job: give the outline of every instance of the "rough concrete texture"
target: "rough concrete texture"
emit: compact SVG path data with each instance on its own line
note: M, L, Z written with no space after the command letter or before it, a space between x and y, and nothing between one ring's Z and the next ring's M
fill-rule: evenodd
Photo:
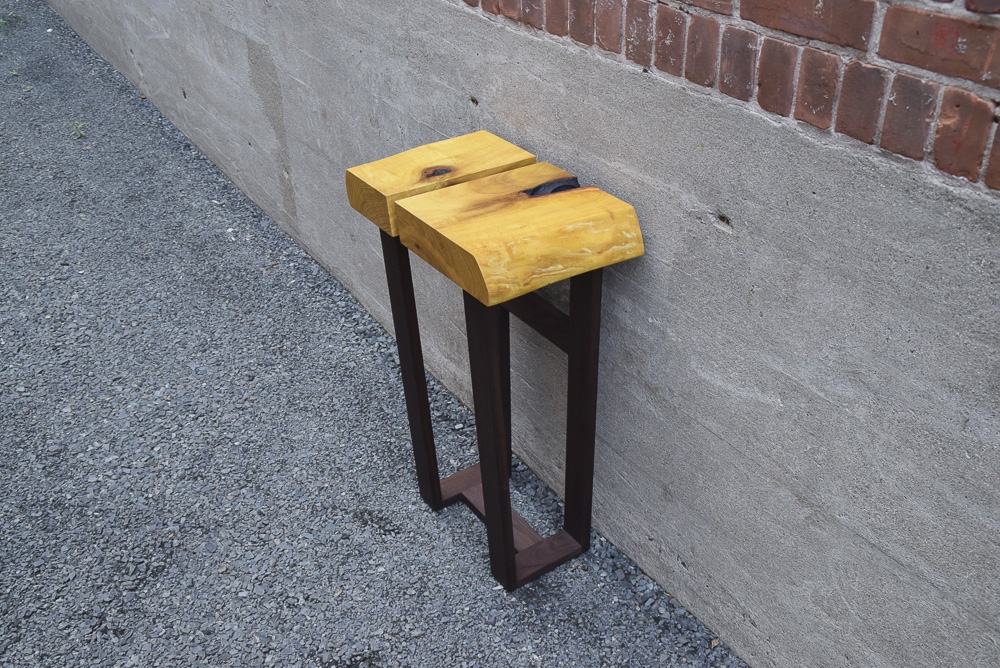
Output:
M272 0L49 1L85 38L127 75L194 141L386 324L390 323L376 229L349 208L342 185L344 168L447 136L486 128L634 204L644 227L647 256L608 271L605 296L595 511L597 526L756 666L986 666L1000 664L1000 380L998 323L1000 200L938 178L922 165L896 160L817 131L801 132L751 113L737 102L660 77L609 56L473 13L458 1L432 0L309 1L279 8ZM548 345L519 328L514 332L516 448L531 466L558 490L562 359ZM428 367L450 387L469 397L459 292L423 265L416 276Z

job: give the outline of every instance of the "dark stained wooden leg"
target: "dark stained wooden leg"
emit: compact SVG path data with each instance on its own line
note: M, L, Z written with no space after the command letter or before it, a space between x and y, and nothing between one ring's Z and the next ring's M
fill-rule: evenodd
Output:
M419 490L422 497L432 509L439 510L443 507L438 466L431 420L408 251L397 238L380 230L383 254L399 357Z
M590 540L596 423L602 280L602 270L598 269L572 278L570 292L570 334L568 370L566 475L564 530L585 550L589 549Z
M509 378L509 365L504 368L504 330L509 330L509 314L501 307L487 307L465 292L465 311L477 429L483 492L483 501L492 575L509 591L518 586L509 489L504 460L509 461L509 450L505 449L508 431L506 425L509 413L505 405L504 374Z
M499 333L499 347L502 394L504 410L504 419L505 437L503 443L504 451L502 455L503 469L508 480L511 474L512 458L512 443L511 424L512 420L511 403L510 339L509 317L505 309L503 317L506 324Z
M492 575L510 592L589 549L592 505L602 274L599 269L571 279L570 315L564 316L532 295L507 306L487 307L470 295L465 293L465 309L480 458L480 463L440 481L432 430L408 252L398 239L382 232L382 244L420 493L435 511L458 500L466 502L486 524ZM565 529L543 540L510 506L509 478L512 454L511 434L510 330L508 309L569 353Z

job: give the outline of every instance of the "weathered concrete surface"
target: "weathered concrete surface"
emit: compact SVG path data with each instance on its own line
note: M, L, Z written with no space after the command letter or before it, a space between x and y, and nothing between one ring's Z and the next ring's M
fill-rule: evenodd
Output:
M635 204L643 224L648 255L610 271L606 280L595 524L756 666L987 666L1000 664L1000 303L1000 200L969 187L955 187L913 163L888 160L856 144L796 131L723 100L612 59L478 15L448 0L305 1L280 8L271 0L90 0L48 0L87 40L118 67L386 324L390 323L376 228L349 209L343 189L344 168L447 136L487 128ZM516 443L524 458L558 489L562 360L548 345L519 328L515 340ZM421 264L416 274L428 365L449 386L468 398L463 324L457 289Z

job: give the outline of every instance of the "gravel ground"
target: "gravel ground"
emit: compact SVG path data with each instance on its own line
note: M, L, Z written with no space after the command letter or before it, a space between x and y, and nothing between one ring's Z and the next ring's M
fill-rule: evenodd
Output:
M367 312L232 184L128 82L89 49L55 14L37 0L0 1L0 360L0 666L317 666L327 668L383 666L745 666L730 650L609 543L598 536L590 553L510 595L489 577L483 527L464 506L433 514L417 494L393 340ZM475 460L473 419L468 410L430 378L443 469L449 471ZM516 506L544 532L554 529L559 500L519 462L513 480Z

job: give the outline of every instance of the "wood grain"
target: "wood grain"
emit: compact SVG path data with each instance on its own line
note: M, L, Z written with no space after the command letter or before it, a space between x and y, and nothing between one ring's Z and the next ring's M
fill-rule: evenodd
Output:
M595 187L581 187L533 197L528 191L547 183L573 178L571 174L548 163L537 163L450 187L445 191L429 192L396 201L396 224L402 243L485 305L493 306L566 278L641 255L645 249L633 207Z
M392 236L398 236L395 220L394 202L400 199L480 178L537 162L534 155L486 131L481 131L421 146L386 158L348 169L345 176L348 198L351 206Z

